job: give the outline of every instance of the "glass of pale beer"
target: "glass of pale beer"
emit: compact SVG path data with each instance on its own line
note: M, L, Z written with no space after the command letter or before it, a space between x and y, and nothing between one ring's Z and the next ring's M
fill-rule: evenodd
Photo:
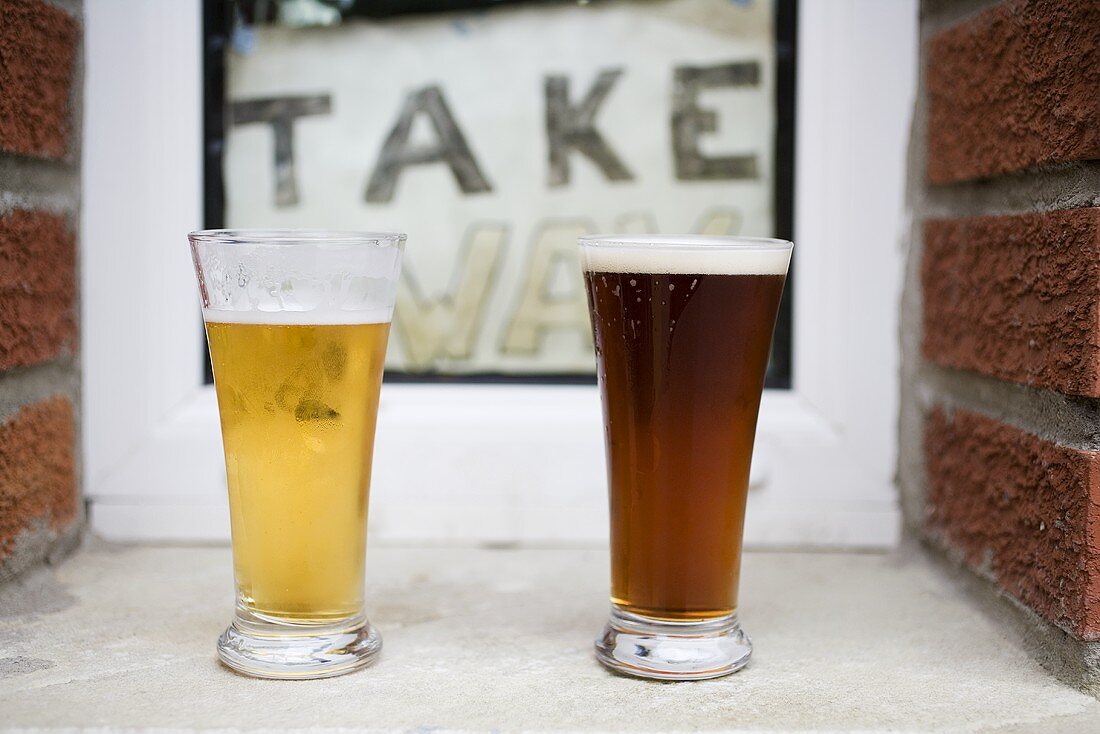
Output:
M381 649L381 638L364 615L364 572L368 497L381 379L405 236L401 234L286 230L209 230L189 234L201 299L221 421L228 486L237 601L234 619L217 643L218 655L225 664L241 673L264 678L318 678L344 674L370 663Z
M604 413L611 524L611 618L596 643L597 659L615 671L641 677L670 680L713 678L731 673L746 665L753 649L736 616L743 529L752 450L772 336L793 246L782 240L704 236L586 236L579 241L596 347L598 377Z

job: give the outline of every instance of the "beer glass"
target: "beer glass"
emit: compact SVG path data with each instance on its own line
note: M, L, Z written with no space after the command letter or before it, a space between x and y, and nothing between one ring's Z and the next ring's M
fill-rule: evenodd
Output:
M381 638L363 613L367 508L374 437L384 359L405 238L402 234L282 230L212 230L191 233L189 237L200 293L220 415L228 486L237 600L234 619L217 643L218 655L226 665L244 674L268 678L321 678L346 673L368 664L381 649Z
M611 618L595 645L598 659L612 670L641 677L672 680L710 678L734 672L747 664L752 647L736 616L743 526L752 449L772 335L792 250L790 241L727 237L589 236L579 240L596 346L597 368L604 413L611 524Z

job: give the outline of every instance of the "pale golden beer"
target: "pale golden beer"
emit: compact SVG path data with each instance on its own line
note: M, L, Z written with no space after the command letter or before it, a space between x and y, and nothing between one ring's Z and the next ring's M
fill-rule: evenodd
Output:
M365 614L364 581L367 521L374 441L384 363L405 239L403 234L306 230L207 230L189 234L209 348L223 440L237 598L233 620L217 640L218 659L240 673L265 678L300 679L339 675L363 667L378 657L383 639Z
M347 617L362 609L367 507L378 399L389 328L389 323L335 324L298 324L230 323L208 320L206 326L221 416L232 523L234 563L240 602L257 614L312 622Z

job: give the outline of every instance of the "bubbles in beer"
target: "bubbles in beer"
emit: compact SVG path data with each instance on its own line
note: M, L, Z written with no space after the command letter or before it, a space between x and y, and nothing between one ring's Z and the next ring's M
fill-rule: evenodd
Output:
M333 380L338 380L342 377L347 359L347 351L345 347L338 343L334 342L327 345L322 353L322 362L326 376Z

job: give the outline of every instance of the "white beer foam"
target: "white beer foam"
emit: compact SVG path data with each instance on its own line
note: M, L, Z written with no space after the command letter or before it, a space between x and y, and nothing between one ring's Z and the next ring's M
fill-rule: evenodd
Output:
M633 236L580 239L583 267L590 272L638 273L700 275L785 275L788 270L792 246L784 241L760 239L671 237L655 241Z
M324 309L304 311L223 310L208 308L203 308L203 319L209 323L223 323L269 325L354 325L384 323L391 323L393 308L350 311Z

